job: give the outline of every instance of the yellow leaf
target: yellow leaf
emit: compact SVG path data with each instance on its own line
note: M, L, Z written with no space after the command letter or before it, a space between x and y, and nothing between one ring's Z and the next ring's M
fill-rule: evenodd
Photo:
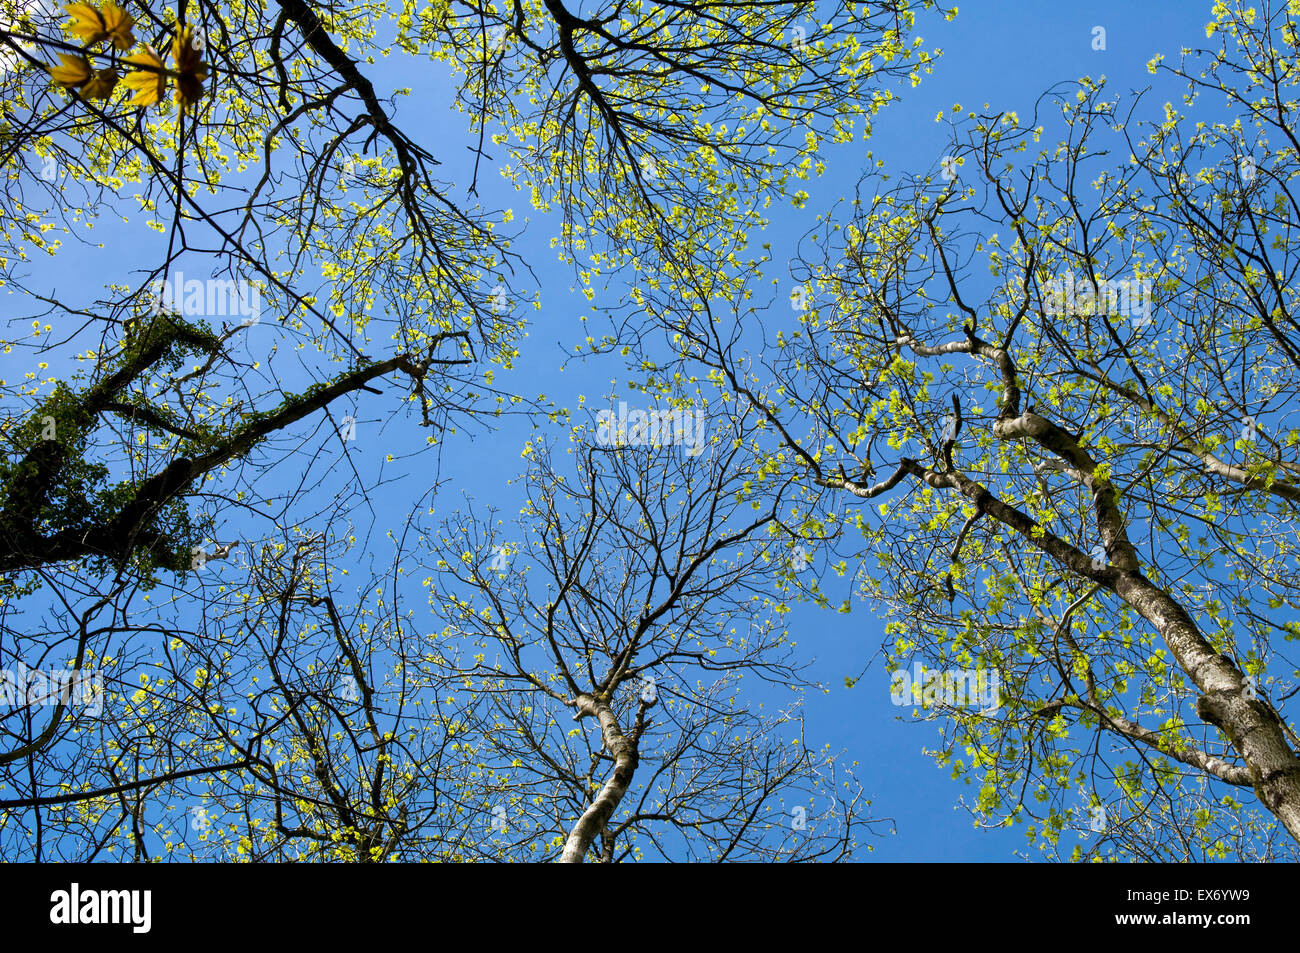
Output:
M65 8L72 18L68 26L69 30L87 45L93 44L108 37L107 25L102 15L95 7L88 3L78 2L69 5Z
M114 47L120 51L126 51L136 42L132 32L134 21L132 17L110 0L103 5L102 16L108 36L112 39Z
M55 81L67 87L78 87L91 78L91 67L86 57L81 55L59 54L62 62L61 66L47 67L47 70Z
M127 58L126 62L133 65L151 67L152 70L131 71L122 80L122 84L129 89L135 90L136 94L127 105L146 107L158 101L165 91L166 77L161 60L152 48L146 46L145 52Z
M200 61L200 55L193 42L193 28L185 25L173 42L173 54L179 73L175 98L183 110L201 97L203 92L203 81L208 75L205 64Z
M101 11L89 3L81 2L73 3L65 8L72 18L68 26L70 32L82 39L86 46L111 38L115 47L122 52L128 49L136 42L131 30L135 20L111 0L107 0Z
M109 69L97 71L94 75L81 89L81 95L87 99L108 99L117 84L119 77L116 69Z

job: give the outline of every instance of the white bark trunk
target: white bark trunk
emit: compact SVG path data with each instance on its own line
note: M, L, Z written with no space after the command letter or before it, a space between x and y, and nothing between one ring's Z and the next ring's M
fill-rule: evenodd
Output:
M561 863L582 863L593 841L604 829L628 789L638 761L635 746L625 737L608 703L586 694L577 697L576 706L580 714L595 716L601 725L603 744L614 759L615 765L612 773L570 831L560 857Z

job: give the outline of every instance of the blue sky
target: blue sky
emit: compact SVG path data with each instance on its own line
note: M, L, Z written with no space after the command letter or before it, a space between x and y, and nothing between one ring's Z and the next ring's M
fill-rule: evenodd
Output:
M1210 6L1186 2L1094 3L968 2L953 22L932 21L917 26L927 48L941 47L945 55L917 89L903 83L896 89L901 99L878 116L870 144L830 148L826 175L806 187L812 196L804 210L777 213L765 239L773 242L773 260L783 260L781 241L799 237L812 227L816 214L843 195L852 195L867 149L886 163L886 171L920 173L935 169L947 143L948 127L933 120L958 102L967 109L1015 110L1027 118L1039 96L1050 86L1086 75L1107 77L1116 92L1144 89L1153 81L1144 64L1158 52L1175 59L1180 48L1202 43ZM801 651L817 658L809 674L830 688L829 695L812 696L807 707L809 740L845 749L847 759L861 762L857 773L873 802L873 816L893 819L898 834L873 840L874 851L859 858L879 860L1013 860L1013 852L1027 849L1022 829L984 831L976 829L957 799L975 793L956 782L921 751L937 743L935 723L910 724L910 709L895 708L889 700L889 675L878 662L852 690L844 686L845 675L856 676L881 643L881 624L860 604L847 616L800 605L786 618ZM564 383L537 384L559 403L569 403L584 387L575 376ZM553 334L545 319L556 312L547 306L540 326L532 330L531 346L565 338L559 327ZM1092 50L1095 26L1106 28L1106 51ZM611 374L589 375L606 383Z
M1036 99L1051 85L1086 75L1107 77L1117 92L1145 88L1152 80L1144 65L1157 52L1175 59L1180 48L1202 42L1210 4L1183 2L984 2L963 2L954 22L924 18L918 28L927 48L941 47L944 55L919 87L898 86L899 99L876 120L872 142L829 149L827 174L806 187L812 196L804 209L777 212L769 236L777 262L793 253L793 241L811 227L818 212L854 189L868 148L893 171L921 173L935 168L947 142L948 128L933 118L954 105L1030 113ZM844 750L873 801L873 816L893 819L897 834L872 840L875 851L863 860L1009 860L1027 846L1021 829L979 832L956 802L972 792L953 782L921 749L937 742L935 725L908 724L890 702L888 673L877 663L852 690L844 686L845 675L856 676L881 644L881 624L860 604L848 616L799 605L787 618L801 654L817 659L809 674L829 687L829 693L809 698L807 732L809 742ZM582 332L575 316L589 310L584 297L570 293L571 271L557 262L549 243L557 224L526 209L526 196L498 181L483 190L485 206L513 206L517 223L528 216L528 228L514 247L536 270L543 307L533 318L517 371L502 380L505 386L531 397L543 392L558 405L576 408L579 393L599 400L615 377L624 397L627 377L616 357L560 368L560 359ZM520 496L505 480L523 470L520 452L532 429L526 421L506 420L497 433L470 432L451 439L443 449L442 475L451 480L436 498L440 516L456 509L464 493L472 492L477 504L495 504L512 513ZM428 486L424 460L404 469L401 449L422 445L425 434L408 418L406 431L394 420L381 435L367 432L368 420L383 417L400 388L394 383L385 396L363 396L358 410L358 440L348 448L364 474L384 465L386 475L404 475L396 487L375 498L376 526L401 530L409 504ZM399 124L444 161L443 178L468 183L466 116L448 109L435 67L413 76L408 62L390 84L414 87L415 95L399 102ZM100 251L69 246L48 278L52 287L76 281L93 300L102 281L123 280L122 272L148 260L141 247L141 227L103 222L96 235L109 246ZM19 359L0 358L0 379L25 370ZM181 266L188 276L206 277L198 258ZM1096 26L1105 28L1106 50L1092 49ZM267 336L278 332L264 320L250 335ZM384 63L376 73L381 87L390 68ZM383 463L389 452L400 457L396 465Z
M1145 65L1158 52L1175 60L1180 47L1202 43L1210 5L1184 2L1054 4L986 1L960 4L960 13L952 23L933 18L917 25L927 48L940 47L945 55L916 89L903 82L895 89L900 98L877 118L870 143L829 148L827 174L805 186L812 196L803 210L778 210L764 240L772 242L774 263L793 255L795 240L813 226L816 215L844 195L852 195L868 149L892 171L920 173L936 168L948 142L949 128L933 119L957 103L968 109L1014 110L1027 117L1039 96L1052 85L1084 76L1106 76L1118 93L1146 88L1153 80ZM860 851L860 860L1010 860L1027 846L1022 829L978 831L957 799L976 793L954 781L921 750L937 744L936 723L910 724L910 710L891 705L888 674L878 661L852 690L844 686L845 675L856 676L881 644L881 623L859 604L848 616L800 605L786 618L800 651L817 660L807 674L830 688L828 695L811 695L806 709L808 742L844 750L873 801L872 816L894 820L897 835L872 839L873 852ZM611 377L625 397L627 375L605 360L556 372L556 361L579 329L572 317L590 308L581 296L569 294L570 271L554 263L548 222L533 215L527 233L516 247L539 271L543 308L531 329L514 386L522 393L544 392L557 404L574 408L580 392L594 400L609 392ZM519 440L510 440L508 424L504 433L475 441L470 452L446 459L454 488L439 496L439 508L451 506L460 487L473 487L476 499L522 463L518 455L527 427L518 426ZM501 192L501 202L513 206L518 217L532 214L517 203L521 196L510 190ZM1106 50L1092 50L1095 26L1106 29Z
M1145 89L1153 81L1144 64L1158 52L1175 61L1180 47L1203 44L1210 4L1184 2L1100 3L964 2L955 21L918 27L927 48L940 47L945 54L919 87L898 90L902 100L884 111L876 122L869 148L892 171L921 173L936 167L947 143L948 125L934 122L935 113L959 103L967 109L1013 110L1027 119L1037 98L1052 85L1084 76L1106 77L1116 92ZM861 774L877 816L894 818L898 835L875 840L874 860L1012 860L1014 851L1030 851L1021 828L989 831L975 829L968 813L957 806L959 797L976 793L953 780L921 751L937 745L935 724L908 724L889 701L888 675L878 662L852 690L844 688L843 675L856 673L880 642L880 623L859 605L849 617L797 608L792 628L808 627L800 646L819 657L813 672L831 688L831 694L809 702L809 735L843 748L864 766ZM831 152L828 174L810 188L809 215L851 189L859 171L847 149ZM1093 27L1106 28L1106 51L1092 50Z

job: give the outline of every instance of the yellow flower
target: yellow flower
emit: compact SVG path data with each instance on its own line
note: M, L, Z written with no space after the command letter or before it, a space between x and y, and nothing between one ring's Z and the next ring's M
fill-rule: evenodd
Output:
M78 87L91 78L91 67L86 57L81 55L59 54L63 65L52 67L46 67L53 79L59 84L72 88Z
M151 67L153 69L128 72L121 83L128 88L136 91L135 97L128 101L128 105L145 107L159 101L165 91L166 83L166 76L161 59L151 47L146 46L145 51L127 58L126 62L133 65Z
M203 92L203 81L208 75L205 64L200 61L200 54L194 45L192 26L184 26L173 42L173 57L176 62L179 74L175 98L183 110L201 97Z
M111 0L106 0L101 10L86 2L72 3L65 8L72 18L68 26L71 32L82 39L86 46L111 38L115 47L122 52L129 49L135 42L131 29L135 21Z

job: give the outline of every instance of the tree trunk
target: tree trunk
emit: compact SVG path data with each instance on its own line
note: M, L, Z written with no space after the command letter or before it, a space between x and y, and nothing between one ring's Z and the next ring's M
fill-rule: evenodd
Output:
M1254 781L1254 789L1261 802L1272 812L1296 841L1300 843L1300 759L1287 741L1285 724L1274 709L1248 689L1243 675L1230 658L1215 652L1185 610L1165 592L1137 572L1122 573L1115 587L1120 596L1156 627L1183 670L1203 693L1196 703L1197 715L1223 732L1244 761Z
M615 716L607 703L584 693L575 700L579 715L591 715L597 718L601 726L603 743L614 759L615 764L613 772L570 831L560 857L561 863L582 863L591 844L601 832L626 793L638 763L635 746L623 734Z

